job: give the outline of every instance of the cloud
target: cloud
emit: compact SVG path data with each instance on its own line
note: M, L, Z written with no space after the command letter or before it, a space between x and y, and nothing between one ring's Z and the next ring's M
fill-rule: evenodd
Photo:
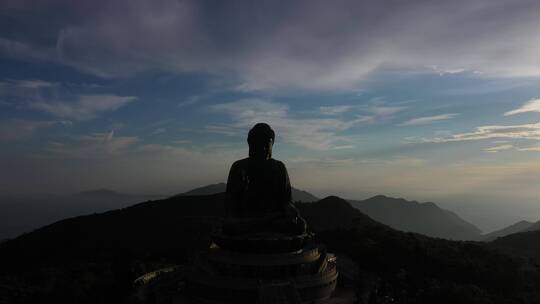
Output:
M462 73L466 71L465 69L461 68L446 68L440 67L436 65L433 65L429 67L432 69L441 76L443 76L446 74L453 74Z
M489 139L521 139L540 140L540 123L532 123L534 124L511 125L507 126L501 125L497 125L481 126L476 128L475 131L455 134L448 136L422 140L425 142L434 142L439 143L446 142L465 141Z
M14 41L7 29L0 30L0 52L7 55L59 62L102 77L126 77L149 71L161 70L177 73L207 73L224 76L241 90L305 89L310 90L357 90L360 83L378 70L424 70L431 66L431 71L437 73L481 72L484 77L540 76L540 64L536 58L540 48L540 40L530 38L538 35L540 3L534 2L481 0L472 2L464 0L427 2L423 1L404 1L390 5L384 1L373 0L363 1L346 0L335 2L302 0L291 2L274 1L256 5L249 1L236 1L232 4L209 4L205 1L143 0L120 0L113 3L105 1L94 1L92 6L62 3L67 17L57 18L54 25L48 26L47 12L56 9L54 5L34 7L22 4L18 10L10 10L10 19L16 21L8 28L13 32L26 30L24 37ZM27 18L30 9L36 18ZM45 41L44 36L57 38Z
M512 149L515 147L511 144L503 144L505 145L501 145L488 148L484 149L485 152L491 153L495 153L506 150Z
M103 94L99 95L79 95L77 102L72 102L58 101L54 102L36 101L29 103L30 108L48 113L58 117L76 120L90 120L96 118L100 113L114 111L137 99L133 96L121 96L109 94Z
M41 93L44 91L50 92L55 89L60 85L58 83L37 79L8 79L0 82L0 98L4 99L2 103L7 106L15 106L26 103L30 101L41 99Z
M443 114L432 116L414 118L407 121L399 125L403 126L407 126L422 125L429 124L440 121L444 120L448 120L453 118L457 116L458 114L453 113L449 113L447 114Z
M457 87L442 90L441 92L445 94L461 96L466 95L480 95L496 93L505 91L521 89L522 90L526 87L535 86L537 82L533 79L528 79L518 78L514 79L505 78L501 79L484 79L480 82L462 83Z
M43 121L29 120L15 119L6 120L0 121L0 141L14 141L25 140L31 138L39 130L50 127L60 124L70 124L70 121Z
M159 128L155 129L152 133L151 131L151 135L156 135L161 134L167 132L167 129L165 128Z
M42 80L38 79L19 79L15 80L9 80L5 82L0 82L0 86L2 87L6 87L9 89L19 88L26 89L39 89L52 87L57 85L57 83Z
M211 111L223 113L229 116L233 122L229 124L207 126L206 129L211 132L229 135L245 136L248 129L258 122L267 122L276 130L278 137L282 137L285 142L312 149L321 150L333 149L345 146L343 143L347 143L351 140L339 133L370 121L364 117L358 117L350 119L326 118L299 118L295 117L290 114L288 105L259 99L246 99L237 101L213 105L209 108Z
M240 130L237 127L224 125L207 125L206 127L205 125L205 130L209 132L220 134L228 136L236 136L240 134Z
M52 46L45 47L37 46L31 41L29 42L24 42L6 38L0 36L0 55L12 57L19 59L34 61L39 61L58 62L55 48Z
M532 99L528 101L523 105L521 107L514 110L510 111L504 113L504 116L508 116L518 114L529 112L540 112L540 99Z
M357 118L364 120L364 122L375 122L379 120L383 120L391 118L396 114L408 108L404 106L391 106L380 104L369 105L363 104L358 104L356 105L343 105L321 106L318 109L317 114L328 116L337 116L345 114L355 114ZM381 100L375 98L372 102L381 103Z
M14 81L15 84L20 87L24 88L33 89L37 89L51 87L57 85L54 83L42 80L34 79L32 80L20 80Z
M338 146L335 146L331 149L338 150L347 149L351 149L355 147L354 145L342 145Z
M61 155L65 157L84 158L100 158L119 155L128 151L133 145L139 141L139 137L125 136L115 136L115 132L113 130L107 133L94 133L90 135L86 135L79 137L67 142L51 142L47 150L52 153L57 155Z
M334 106L323 106L319 107L319 110L322 115L337 115L346 112L355 108L355 106L349 105L338 105Z
M134 101L136 96L121 96L113 94L89 94L73 95L72 91L74 86L61 83L47 81L39 79L12 79L0 82L0 97L5 99L0 104L7 106L14 106L20 108L27 108L44 112L60 118L83 121L93 119L102 113L114 111ZM88 85L84 84L80 85L76 85L77 88L83 87L88 90Z
M534 147L518 148L518 151L535 152L540 152L540 146L532 146Z
M402 106L384 106L380 105L378 106L374 106L370 107L369 111L378 116L387 116L385 117L391 116L406 109L406 107Z
M191 96L186 99L178 103L178 107L181 108L189 106L196 104L200 102L202 98L202 96Z

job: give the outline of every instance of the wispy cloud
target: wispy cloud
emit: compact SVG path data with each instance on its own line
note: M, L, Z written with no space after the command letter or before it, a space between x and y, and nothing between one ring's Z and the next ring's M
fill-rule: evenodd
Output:
M391 119L398 113L408 108L404 106L394 106L381 104L382 100L380 99L375 99L367 104L343 105L320 106L315 113L319 115L335 117L346 115L353 115L358 122L369 124L383 121Z
M378 106L373 106L369 108L369 111L376 115L381 116L391 116L406 109L408 107L402 106L394 106L376 105Z
M39 47L31 42L28 43L2 37L0 37L0 54L8 56L25 60L38 60L43 61L54 62L58 61L55 48L51 46L49 47Z
M355 147L354 145L342 145L338 146L335 146L331 149L338 150L347 149L351 149Z
M503 144L505 145L500 145L492 147L491 147L484 149L485 152L492 153L496 153L501 151L513 149L515 147L511 144Z
M200 102L202 98L202 96L191 96L178 103L178 107L181 108L189 106L196 104Z
M49 93L48 97L56 94L49 94L59 86L59 83L46 81L39 79L8 79L6 80L0 81L0 98L2 99L1 104L5 106L19 107L33 101L37 101L42 99L42 93L45 92Z
M207 125L206 127L205 125L205 130L210 132L224 135L229 136L234 136L239 135L239 130L238 128L234 126L224 125Z
M351 110L357 107L358 106L348 105L338 105L334 106L323 106L319 107L319 110L322 115L337 115Z
M446 74L453 74L462 73L466 71L465 69L461 68L450 68L442 67L435 65L433 65L428 68L430 68L441 76L443 76Z
M99 94L97 95L80 95L77 101L73 102L61 101L52 101L48 102L44 101L34 101L29 104L30 108L46 112L58 117L76 120L90 120L96 118L100 113L114 111L134 101L137 98L133 96L121 96L109 94Z
M6 120L0 121L0 140L5 141L12 141L25 140L31 138L38 130L54 126L55 125L66 125L71 123L68 121L43 121L29 120L15 119Z
M429 124L440 121L447 120L454 118L459 114L453 113L449 113L447 114L443 114L431 116L420 117L411 119L405 122L400 124L402 126L407 126L422 125Z
M504 116L516 115L517 114L529 112L540 112L540 99L531 99L524 104L520 107L511 111L506 112L505 111Z
M7 87L10 89L16 88L31 89L39 89L52 87L57 85L57 83L38 79L18 79L14 80L9 80L4 82L0 82L0 87Z
M28 11L21 9L12 11L13 31L26 30L25 40L13 40L0 37L0 53L20 58L37 59L63 63L100 76L117 77L157 70L235 75L239 88L246 90L263 90L281 88L328 90L345 89L356 90L359 83L379 68L396 68L425 71L426 66L432 66L433 71L440 74L479 71L491 76L538 76L540 71L537 56L540 43L533 38L540 23L537 17L540 7L535 3L508 2L503 5L490 0L469 1L461 0L432 3L416 2L401 2L390 7L379 1L344 1L331 6L325 2L297 1L293 4L276 1L255 7L247 1L240 1L241 10L233 8L217 10L198 1L128 1L122 0L110 5L97 5L90 10L74 5L65 5L66 16L85 16L74 23L72 18L57 18L54 26L44 27L49 24L39 18L25 22L18 22L28 17ZM43 31L50 35L57 35L57 40L43 47ZM55 8L43 6L40 10L52 10Z
M272 125L276 130L279 137L283 138L286 142L313 149L324 150L346 146L344 143L348 143L349 139L339 133L369 121L364 117L359 117L350 119L330 118L297 118L290 114L288 105L259 99L246 99L233 102L220 104L210 106L210 111L220 112L229 116L234 121L231 124L207 126L207 130L213 132L230 135L240 135L245 136L246 131L257 122L266 122Z
M535 152L540 152L540 146L531 146L533 147L518 148L518 151Z
M59 155L78 158L99 158L117 155L125 152L136 143L139 141L139 137L127 136L115 136L114 130L106 133L95 133L79 137L67 142L52 142L49 144L48 151Z
M425 139L424 142L446 142L465 141L489 139L523 139L540 140L540 123L535 123L533 124L511 125L507 126L499 125L481 126L476 128L475 131L455 134L445 137L439 137L431 139Z

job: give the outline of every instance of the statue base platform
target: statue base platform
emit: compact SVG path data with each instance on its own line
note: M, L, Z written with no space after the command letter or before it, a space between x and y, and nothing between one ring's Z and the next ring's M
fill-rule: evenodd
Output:
M312 243L313 234L305 233L298 235L289 235L278 233L261 233L249 235L228 235L221 233L216 233L213 237L214 242L209 249L198 256L186 274L186 289L193 299L204 302L213 303L310 303L322 301L330 298L336 287L338 275L335 255L327 252L324 246Z

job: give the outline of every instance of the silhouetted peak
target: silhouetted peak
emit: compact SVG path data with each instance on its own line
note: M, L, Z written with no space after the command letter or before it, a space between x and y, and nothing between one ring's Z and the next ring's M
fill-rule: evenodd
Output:
M180 196L203 195L207 195L212 194L221 193L226 191L226 184L224 183L215 183L217 184L212 184L192 189L183 193L178 194L173 196L173 197Z
M352 209L352 207L349 202L348 202L344 199L341 198L337 196L329 196L324 198L319 201L320 204L331 204L345 206L350 206Z
M422 206L431 208L435 208L440 209L435 203L431 202L424 202L426 203L421 203Z
M384 226L383 224L377 223L360 211L356 209L347 201L337 196L329 196L316 202L296 204L302 216L307 220L310 227L316 231L340 228L349 228L354 226L377 225Z
M484 241L492 241L498 238L510 235L517 233L528 231L538 230L538 222L535 223L524 220L522 220L511 225L503 228L484 235L483 238Z
M450 239L473 240L480 238L481 231L473 225L462 219L454 213L441 208L432 202L421 203L416 201L410 201L403 198L395 198L383 195L377 195L362 201L351 201L351 204L375 220L388 225L391 227L404 231L415 232L431 236L446 238Z
M526 221L522 221L522 226L524 226L527 228L523 230L527 230L531 231L535 230L539 230L540 228L540 221L532 222Z
M421 204L416 201L409 201L403 198L396 198L383 195L377 195L372 197L365 200L364 202L386 203L399 204L404 204L417 205Z

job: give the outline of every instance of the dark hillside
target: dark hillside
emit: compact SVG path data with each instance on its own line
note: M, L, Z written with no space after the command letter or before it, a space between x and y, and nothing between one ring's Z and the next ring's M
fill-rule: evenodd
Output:
M139 275L167 265L185 263L189 254L209 245L209 232L223 210L223 194L203 196L181 196L163 200L146 202L124 209L64 220L0 244L0 303L32 303L37 302L74 303L123 303L128 301L133 280ZM352 258L360 267L359 290L368 303L540 303L540 273L525 260L505 255L481 243L452 241L432 238L412 233L404 233L378 223L354 208L344 200L337 197L328 197L315 203L298 204L299 209L319 238L332 252Z
M354 208L345 200L335 196L330 196L321 200L314 204L297 204L298 209L302 215L307 221L312 230L318 231L343 228L349 228L353 226L369 226L373 225L386 227L386 226L375 221L361 212Z
M506 236L497 238L497 239L489 243L492 246L500 249L508 253L528 257L533 259L537 265L540 265L540 230L536 230L534 231L530 231L518 233L511 234Z

